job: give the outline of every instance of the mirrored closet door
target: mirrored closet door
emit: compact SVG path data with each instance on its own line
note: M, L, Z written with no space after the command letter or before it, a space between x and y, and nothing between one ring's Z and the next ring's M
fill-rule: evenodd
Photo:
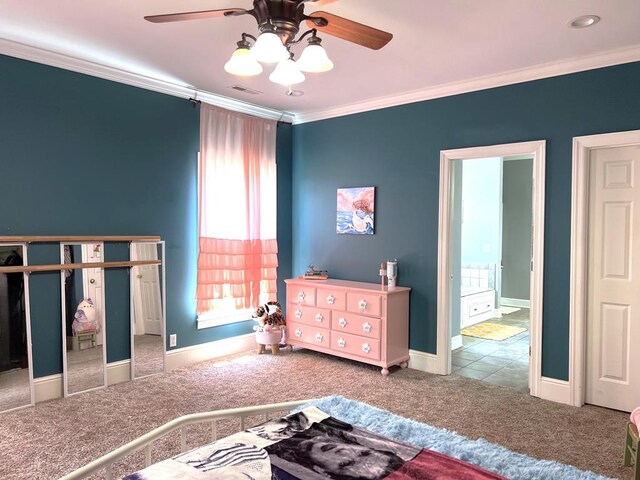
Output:
M12 272L0 271L0 411L6 411L27 406L34 405L30 320L29 307L28 275L24 272ZM12 244L0 243L0 267L19 267L27 264L27 247L23 244Z
M104 271L102 267L93 268L86 266L82 268L61 269L63 360L64 395L67 396L86 391L105 387L107 383L106 366L106 334L104 280ZM103 243L60 243L61 264L87 264L103 262Z
M138 265L131 268L131 374L132 379L163 372L165 368L165 320L166 316L165 299L164 242L130 242L130 261L160 261L160 265Z

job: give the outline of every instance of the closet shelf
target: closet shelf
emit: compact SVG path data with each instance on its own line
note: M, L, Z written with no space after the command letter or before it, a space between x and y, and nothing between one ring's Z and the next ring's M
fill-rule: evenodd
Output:
M97 242L101 241L108 242L147 241L159 241L161 240L160 236L0 236L0 243L22 242L33 243L37 242L50 243L79 242Z
M159 260L139 260L135 261L122 261L106 262L84 263L54 264L44 265L8 266L0 267L0 273L38 272L78 269L87 268L117 268L138 266L147 265L160 265L163 263Z

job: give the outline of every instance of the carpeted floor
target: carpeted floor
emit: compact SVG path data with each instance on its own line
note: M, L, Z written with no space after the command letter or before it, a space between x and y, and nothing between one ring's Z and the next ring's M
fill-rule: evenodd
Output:
M214 362L208 362L65 399L41 403L32 408L2 414L0 426L0 470L4 479L44 479L57 478L161 424L187 413L339 394L362 401L412 419L452 430L473 439L481 437L511 449L537 458L555 460L611 477L632 479L632 469L620 466L627 414L591 406L576 408L544 401L510 389L456 376L442 377L410 369L393 371L387 378L381 376L378 368L303 350L284 351L278 356L249 353ZM154 457L171 455L176 452L164 451L178 442L170 439L154 450ZM139 455L120 466L120 473L141 467Z

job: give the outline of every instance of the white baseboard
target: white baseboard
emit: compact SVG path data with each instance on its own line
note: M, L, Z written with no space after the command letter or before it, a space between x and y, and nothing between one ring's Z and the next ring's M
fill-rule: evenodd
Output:
M255 334L252 333L244 335L238 336L188 347L173 350L166 352L166 360L167 370L171 370L192 364L204 361L244 352L255 349L256 345Z
M571 405L571 392L569 382L561 380L545 377L541 377L539 388L539 398L563 404Z
M462 347L463 345L463 340L462 335L456 335L458 336L453 336L451 340L451 349L452 351Z
M63 397L63 374L50 375L50 376L34 378L34 395L36 403ZM107 379L108 385L112 385L130 380L130 360L124 360L107 364Z
M178 368L202 361L209 360L247 351L254 349L256 345L254 334L244 335L175 350L167 352L167 370ZM63 397L63 378L62 373L34 379L34 395L36 403ZM130 359L107 364L107 378L108 386L123 382L130 381Z
M409 363L409 367L417 370L424 371L430 373L441 374L437 355L419 351L413 350L409 350L410 358Z
M63 396L63 381L62 374L56 374L48 376L35 378L33 381L35 402L38 403L44 401L60 398Z
M502 297L500 300L502 306L506 306L524 308L530 308L530 300L509 298Z
M112 385L128 381L131 379L131 363L129 359L111 363L107 364L107 384Z

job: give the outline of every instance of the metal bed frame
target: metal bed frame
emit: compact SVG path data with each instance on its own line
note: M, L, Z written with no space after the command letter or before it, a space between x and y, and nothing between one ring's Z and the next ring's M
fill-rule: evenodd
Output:
M180 433L180 453L185 452L187 448L187 426L196 424L211 423L211 441L217 441L217 421L239 418L240 431L245 430L245 421L247 417L265 415L265 420L269 420L272 413L288 411L314 400L308 399L281 403L229 409L184 415L169 422L135 439L61 478L61 480L72 480L81 479L102 469L106 469L106 479L111 480L113 464L122 458L143 449L145 458L145 467L151 466L151 448L154 442L179 429Z

